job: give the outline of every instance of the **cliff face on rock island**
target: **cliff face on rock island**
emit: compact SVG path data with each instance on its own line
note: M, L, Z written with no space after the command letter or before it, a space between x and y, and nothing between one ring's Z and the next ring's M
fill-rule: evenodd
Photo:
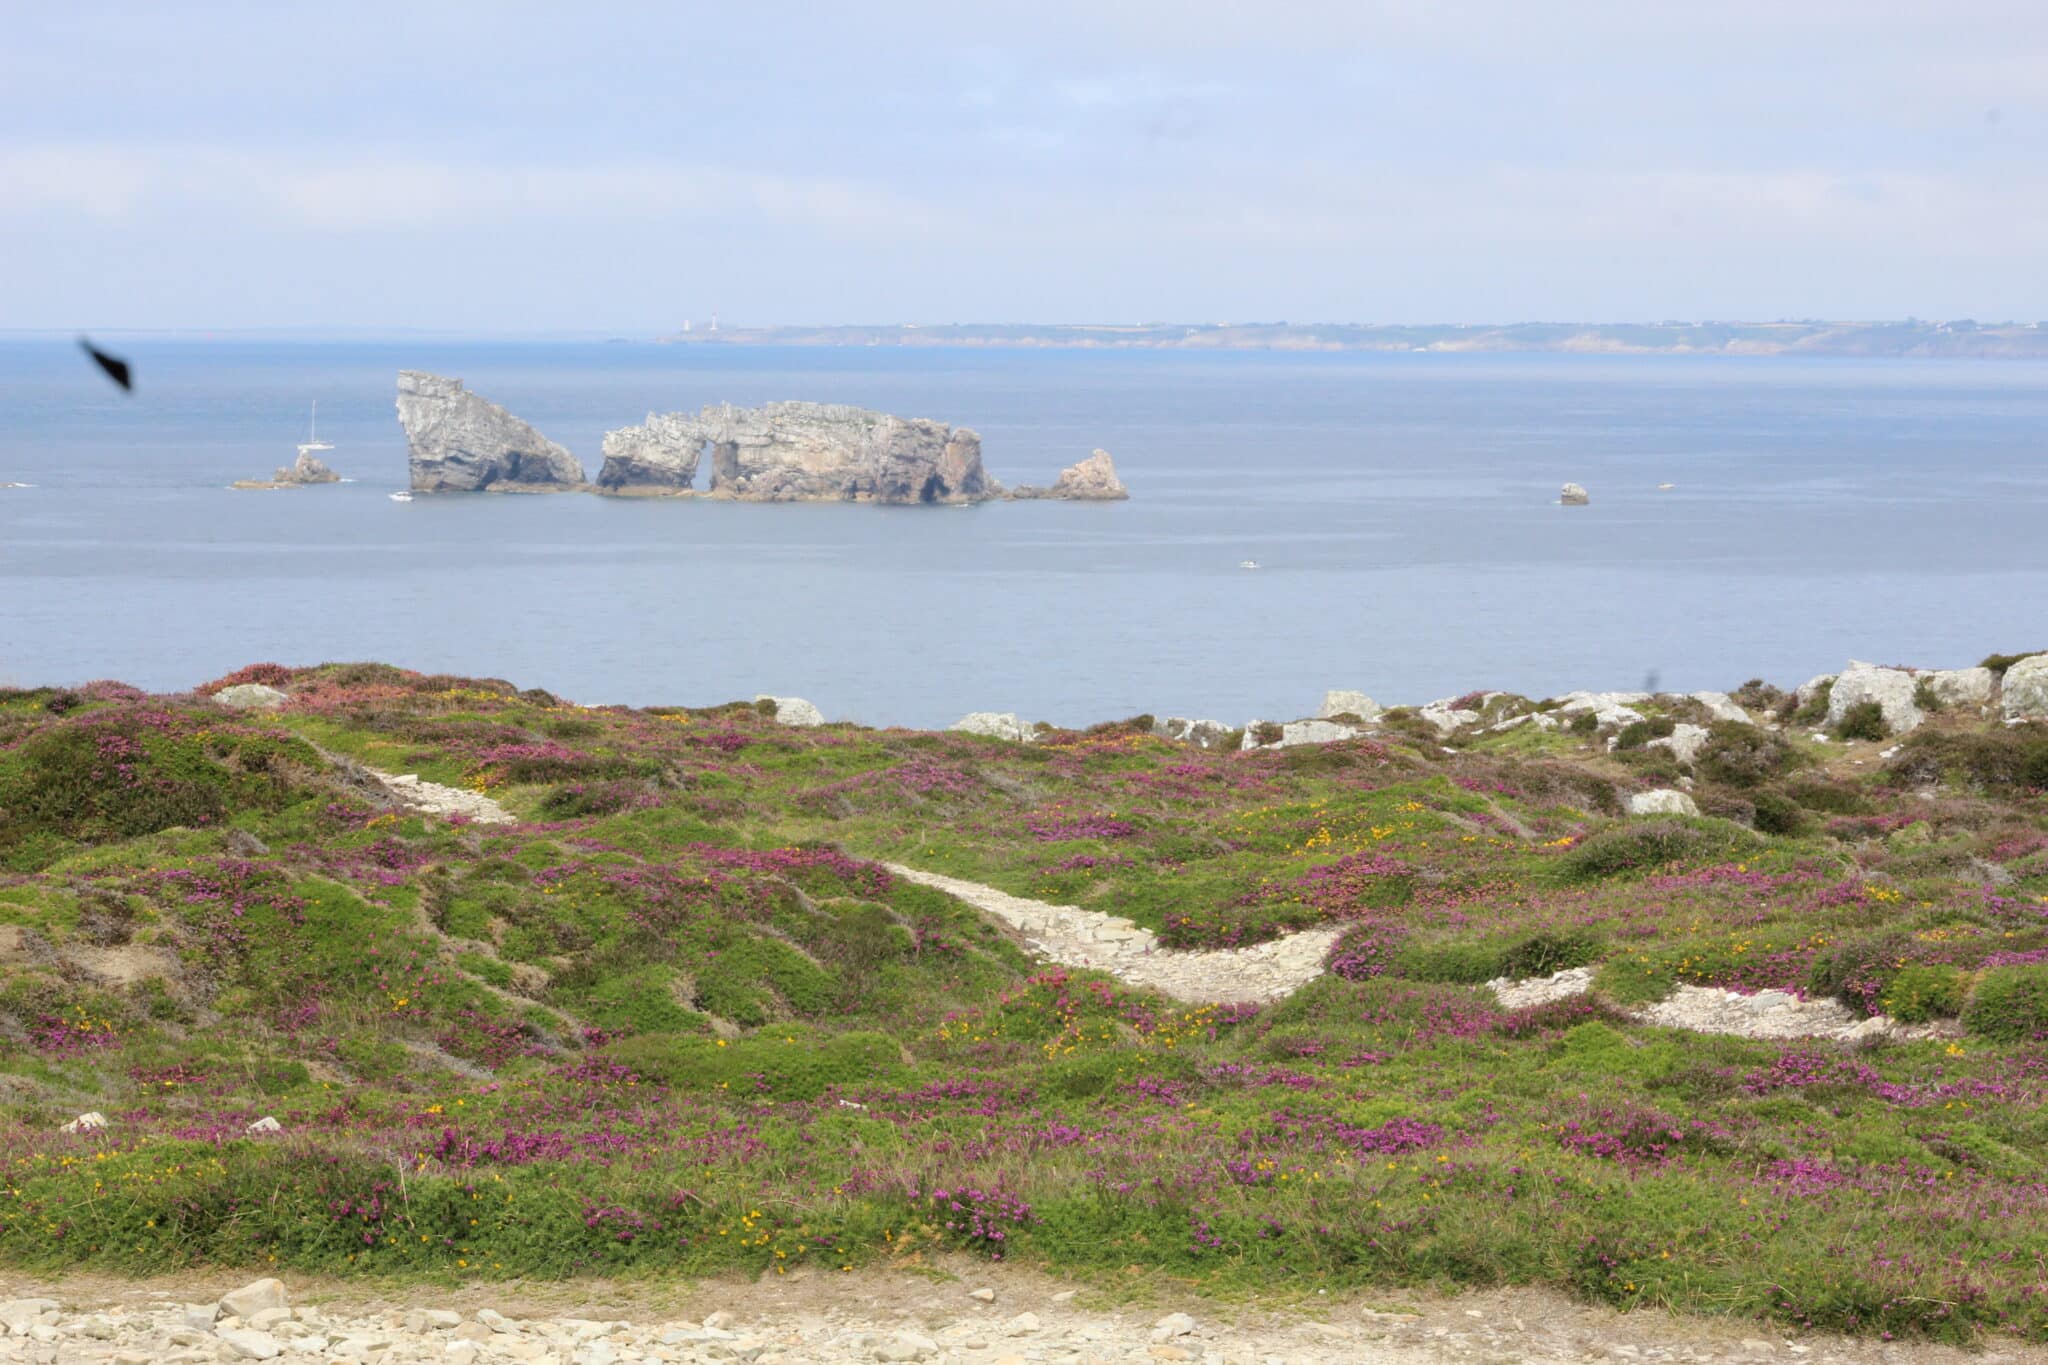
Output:
M1128 500L1128 490L1117 475L1112 457L1106 450L1097 448L1085 459L1061 471L1055 485L1050 489L1031 486L1018 486L1009 496L1019 499L1048 499L1105 501Z
M710 404L697 414L650 414L645 424L609 432L604 441L605 462L596 482L601 490L625 493L675 493L692 488L701 454L708 447L711 456L710 495L750 501L866 501L901 504L974 502L1003 496L1003 489L983 470L978 433L929 419L907 419L852 406L799 402L773 402L754 408Z
M585 487L584 469L571 453L499 406L465 389L461 380L411 370L399 372L397 410L410 447L411 488L415 491L569 491Z

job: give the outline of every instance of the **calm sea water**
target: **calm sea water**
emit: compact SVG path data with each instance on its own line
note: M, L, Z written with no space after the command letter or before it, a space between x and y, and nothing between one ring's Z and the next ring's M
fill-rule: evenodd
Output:
M1333 686L1414 702L1488 685L1541 694L1577 687L1728 687L1758 674L1788 685L1857 657L1945 666L2048 640L2048 366L1986 362L664 348L638 345L126 343L139 391L124 400L66 343L0 342L0 478L35 486L0 491L0 683L120 678L154 689L184 688L248 662L370 658L544 686L583 703L713 702L768 691L808 696L834 718L935 726L982 708L1076 724L1145 711L1243 719L1304 714ZM1128 504L898 508L488 496L389 501L407 474L392 392L401 366L458 375L596 465L602 432L656 411L791 397L850 402L979 428L989 469L1004 482L1040 482L1097 445L1111 449L1134 495ZM224 485L288 462L316 397L332 464L354 484L280 493L230 492ZM1590 508L1553 505L1567 478L1592 490Z

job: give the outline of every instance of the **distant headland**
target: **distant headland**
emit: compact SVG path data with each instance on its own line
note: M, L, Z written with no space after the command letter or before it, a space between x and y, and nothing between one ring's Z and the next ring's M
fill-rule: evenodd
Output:
M1115 349L1432 352L1520 352L1767 356L2048 358L2048 322L1979 322L1974 320L1832 321L1806 319L1763 322L1673 320L1651 323L1398 324L1257 322L1235 323L853 325L728 327L690 325L658 338L661 342L698 345L866 346Z
M649 414L643 424L609 431L603 441L604 463L593 483L575 455L502 407L465 388L461 380L408 369L398 375L397 412L409 444L410 487L413 492L591 492L616 496L701 497L756 502L843 501L906 505L970 503L1003 499L1122 500L1128 496L1108 452L1099 449L1060 473L1054 486L1007 489L984 471L978 432L926 418L907 419L852 406L801 402L773 402L754 408L710 404L696 413ZM708 488L695 488L700 459L708 449L712 460Z

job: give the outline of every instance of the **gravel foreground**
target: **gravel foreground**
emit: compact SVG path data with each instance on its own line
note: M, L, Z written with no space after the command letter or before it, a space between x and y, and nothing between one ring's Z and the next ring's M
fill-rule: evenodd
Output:
M243 1281L227 1275L136 1282L82 1277L53 1282L0 1277L0 1361L143 1365L254 1361L449 1362L453 1365L632 1365L636 1362L849 1365L854 1362L929 1362L936 1365L1109 1365L1113 1362L1196 1362L1200 1365L1428 1365L1433 1362L1525 1363L1783 1361L1814 1365L2044 1365L2048 1350L2009 1342L1975 1353L1914 1342L1860 1341L1814 1334L1790 1338L1754 1323L1676 1317L1652 1309L1626 1315L1533 1291L1490 1292L1451 1299L1319 1302L1288 1312L1200 1302L1106 1305L1100 1292L1067 1287L1027 1271L963 1267L964 1279L881 1271L747 1283L680 1285L603 1282L438 1290L416 1286L384 1295L359 1283Z

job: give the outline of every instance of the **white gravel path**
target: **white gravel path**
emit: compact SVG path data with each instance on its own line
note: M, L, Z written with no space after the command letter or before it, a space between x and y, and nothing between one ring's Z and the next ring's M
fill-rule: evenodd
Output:
M1187 1002L1277 1001L1322 973L1325 958L1341 930L1315 929L1242 949L1183 952L1162 948L1153 932L1115 915L1011 895L993 887L895 864L885 864L894 875L947 893L1019 930L1032 950L1055 963L1104 971L1132 984L1154 988Z

